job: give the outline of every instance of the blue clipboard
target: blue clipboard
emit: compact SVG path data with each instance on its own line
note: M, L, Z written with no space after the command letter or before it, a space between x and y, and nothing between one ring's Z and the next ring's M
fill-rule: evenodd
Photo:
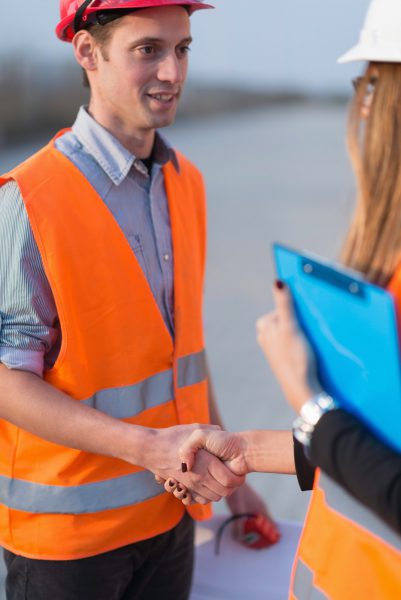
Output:
M401 452L401 366L396 312L393 297L385 290L367 282L355 272L325 261L318 257L301 253L280 244L273 244L273 251L278 277L288 285L292 294L297 315L301 325L316 352L319 378L325 390L345 409L357 416L379 437L397 450Z

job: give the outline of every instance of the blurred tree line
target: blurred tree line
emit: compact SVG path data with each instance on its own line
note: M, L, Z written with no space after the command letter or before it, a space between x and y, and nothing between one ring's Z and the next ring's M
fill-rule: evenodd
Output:
M63 127L68 127L73 123L78 107L88 101L88 90L82 86L82 75L78 66L72 62L62 64L51 61L47 63L34 61L25 55L20 55L0 61L0 146L25 140L45 133L51 135ZM272 91L213 85L190 81L180 105L179 118L192 118L210 114L250 108L266 105L282 105L314 101L343 101L343 98L311 98L296 90Z
M0 65L0 142L18 141L22 138L32 137L46 131L55 131L61 127L72 125L77 106L87 101L88 93L81 84L81 77L79 69L74 64L35 63L21 57L5 60Z

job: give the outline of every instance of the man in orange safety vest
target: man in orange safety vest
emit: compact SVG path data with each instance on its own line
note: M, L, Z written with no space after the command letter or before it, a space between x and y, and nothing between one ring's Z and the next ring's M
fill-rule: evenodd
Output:
M193 557L193 520L209 517L208 503L227 496L232 511L265 512L264 504L247 485L231 495L244 481L206 451L199 454L194 471L182 475L177 460L179 447L193 431L193 423L220 423L207 372L202 321L202 300L205 260L205 197L202 177L194 165L173 149L157 130L173 122L187 73L191 13L211 7L198 0L61 0L61 20L56 30L59 39L72 43L76 59L90 84L90 106L81 108L73 128L62 132L36 154L0 178L0 238L2 244L0 330L0 541L5 549L8 598L96 600L163 599L183 600L189 596ZM179 477L199 504L188 509L154 482L155 478Z

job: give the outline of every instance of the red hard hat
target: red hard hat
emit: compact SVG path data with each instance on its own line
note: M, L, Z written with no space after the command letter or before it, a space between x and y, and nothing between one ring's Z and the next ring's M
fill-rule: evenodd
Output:
M63 41L71 42L75 34L74 25L75 16L80 7L84 8L81 18L83 22L87 21L89 16L99 11L135 9L170 6L179 5L188 7L191 15L195 10L213 8L213 6L204 3L203 0L91 0L60 0L60 12L61 20L56 29L56 35ZM82 6L86 4L85 8Z

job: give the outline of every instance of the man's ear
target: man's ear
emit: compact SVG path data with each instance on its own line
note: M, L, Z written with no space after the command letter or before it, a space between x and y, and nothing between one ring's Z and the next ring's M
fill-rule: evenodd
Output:
M75 36L72 42L75 57L79 65L86 71L95 71L97 68L97 62L98 58L97 51L97 45L93 37L87 30L80 30Z

